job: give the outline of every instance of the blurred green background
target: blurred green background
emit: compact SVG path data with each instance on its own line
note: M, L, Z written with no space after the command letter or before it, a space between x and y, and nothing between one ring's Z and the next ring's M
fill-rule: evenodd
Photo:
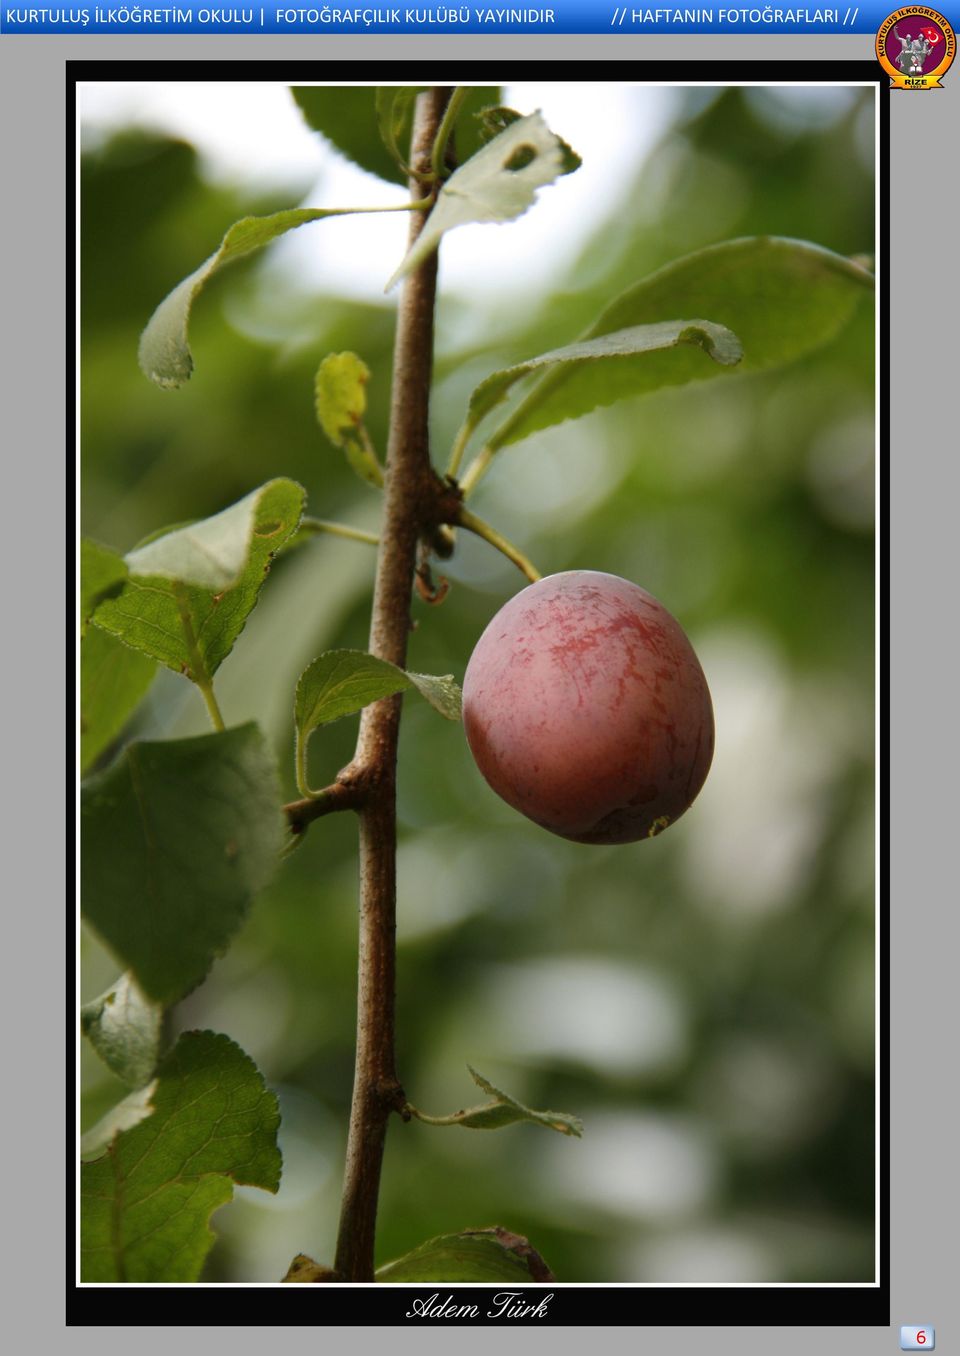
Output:
M400 761L398 1069L410 1100L436 1115L479 1101L466 1062L528 1104L579 1113L586 1127L582 1142L521 1125L494 1134L393 1123L387 1143L378 1239L380 1263L441 1232L498 1224L529 1236L562 1281L868 1281L874 1272L874 347L869 303L830 346L787 370L664 391L556 428L504 452L476 498L475 509L521 545L544 573L590 567L629 577L659 597L689 633L711 685L719 730L714 766L695 808L663 837L623 848L582 847L548 835L499 802L474 768L461 731L413 699L405 702ZM289 474L307 486L311 513L375 527L378 495L356 480L314 425L312 374L326 352L354 348L372 368L370 432L385 447L394 300L377 296L398 257L367 260L379 284L360 297L317 286L267 258L234 268L198 302L191 331L197 374L181 392L160 392L136 368L137 336L159 298L204 258L236 217L297 204L312 185L291 169L257 190L160 128L97 126L81 162L82 530L122 551L157 526L214 513L270 477ZM485 304L448 288L439 301L433 428L436 461L443 463L471 387L490 370L572 340L618 292L664 262L719 239L764 232L807 238L846 254L874 250L874 90L632 89L636 124L660 129L641 157L591 162L605 195L572 260L546 230L537 242L547 287L492 290ZM353 817L337 815L314 824L205 985L177 1008L174 1027L226 1031L254 1058L281 1100L284 1180L277 1198L246 1188L213 1219L218 1238L203 1278L212 1281L278 1280L299 1250L327 1262L333 1254L353 1062L357 874ZM365 546L324 538L278 561L217 687L228 724L257 718L273 740L292 796L292 693L298 673L323 648L366 645L374 553ZM466 539L444 570L452 588L441 608L416 603L409 667L460 677L481 630L523 578L479 540ZM125 738L182 736L207 729L202 700L186 681L162 670ZM311 781L322 785L350 758L357 721L346 720L312 740ZM125 1091L84 1047L82 1120L88 1126ZM82 938L84 1000L105 989L119 969L91 935ZM566 86L569 121L550 121L573 145L587 92ZM488 227L507 256L513 226ZM338 163L316 137L318 166Z

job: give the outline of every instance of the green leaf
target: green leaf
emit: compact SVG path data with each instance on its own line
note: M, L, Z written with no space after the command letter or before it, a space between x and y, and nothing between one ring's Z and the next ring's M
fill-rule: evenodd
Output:
M366 483L378 488L382 488L384 481L382 468L369 442L361 436L361 440L351 439L347 440L344 450L348 464L357 476Z
M233 1184L250 1185L277 1192L282 1162L275 1138L280 1119L277 1101L251 1059L227 1037L206 1031L184 1033L160 1066L152 1099L152 1113L114 1138L101 1158L81 1165L81 1279L85 1282L194 1282L215 1239L208 1222L213 1211L233 1198Z
M528 1108L494 1086L468 1064L469 1071L475 1083L492 1098L490 1102L441 1117L428 1116L411 1107L412 1114L425 1123L438 1126L458 1126L477 1129L499 1129L511 1124L526 1121L542 1125L563 1134L580 1138L583 1133L582 1122L572 1114L549 1111L538 1111Z
M387 285L387 292L402 277L417 267L436 247L444 233L459 226L475 222L501 222L517 219L533 204L537 188L552 182L563 173L564 156L559 140L550 130L539 112L516 121L481 149L446 181L420 235Z
M459 721L462 717L462 690L452 675L437 676L414 673L408 671L406 675L412 685L439 714L452 721Z
M223 591L178 582L170 577L154 576L129 578L119 595L99 604L94 624L175 671L202 683L209 680L232 649L256 601L274 555L296 532L303 510L306 491L292 480L278 479L268 483L233 507L243 511L232 517L233 509L206 522L229 521L229 544L220 560L224 573L239 558L242 546L246 552L237 583ZM153 562L171 570L215 569L193 548L204 524L195 525L164 535L137 549L128 557L139 569Z
M249 724L224 732L178 741L132 743L112 766L83 784L81 802L84 846L81 875L83 913L148 996L161 1003L172 1003L198 984L241 926L252 898L272 876L285 838L275 761L256 725Z
M523 115L512 109L502 106L486 107L475 115L479 121L481 139L484 144L498 135L508 127L521 119ZM582 166L582 159L564 139L557 137L563 156L561 174L568 174L574 172Z
M80 649L80 746L81 768L85 773L124 727L153 681L157 663L127 646L94 625L84 637Z
M142 991L131 974L124 974L104 993L81 1008L81 1028L107 1066L130 1088L141 1088L151 1080L159 1058L163 1012L162 1006L152 1002Z
M855 262L809 242L773 237L752 237L725 242L690 254L660 269L616 298L582 338L591 340L630 328L669 321L678 315L700 315L733 332L743 345L741 372L752 372L794 360L830 340L850 318L861 297L874 288L874 278ZM723 369L704 362L692 346L656 354L637 354L601 371L596 365L560 366L546 373L489 441L495 448L514 443L538 430L584 414L600 405L662 387L715 375Z
M134 1091L113 1106L80 1138L80 1158L85 1161L98 1158L119 1133L131 1128L150 1115L152 1111L152 1101L156 1086L155 1080Z
M468 88L459 109L454 130L454 143L457 162L461 167L480 150L490 138L484 131L482 120L485 110L500 103L501 91L499 86L487 87L477 86Z
M384 144L401 169L404 182L409 171L406 165L415 96L429 87L423 86L400 86L396 87L381 87L376 90L376 105L378 125ZM473 87L466 90L456 118L454 137L457 160L461 164L474 155L486 141L502 129L490 130L486 117L490 104L496 104L500 92L498 87Z
M322 134L345 156L363 169L387 181L406 183L407 177L383 142L379 128L374 89L370 87L291 86L291 92L309 126Z
M321 362L315 377L315 405L317 418L325 434L335 447L343 448L347 441L355 438L358 426L362 423L366 407L366 388L370 375L369 367L354 353L346 352L338 354L329 354Z
M469 403L467 421L472 428L502 400L517 381L540 368L562 367L565 381L589 366L589 386L595 405L609 403L604 394L608 388L619 393L624 370L631 375L643 369L634 360L640 355L656 354L685 344L700 349L716 362L726 366L736 365L743 355L737 336L722 326L703 320L673 320L666 322L636 326L570 345L491 374L474 390ZM487 442L491 449L500 447L502 439L497 433Z
M302 506L303 489L293 481L279 479L267 483L219 513L208 518L159 535L127 554L126 561L131 576L154 576L219 592L232 588L246 568L254 533L268 539L275 536Z
M298 682L295 699L295 721L301 737L305 739L318 727L354 713L373 702L409 688L410 683L405 672L393 664L364 652L351 650L338 650L323 653L304 670Z
M365 363L353 352L330 354L320 363L315 379L315 407L318 420L325 434L336 447L345 449L348 464L362 480L380 489L384 482L383 471L363 423L366 406L366 387L371 374Z
M375 88L375 104L377 124L383 143L405 182L409 174L407 159L413 107L416 96L429 87L423 86L390 86Z
M520 1286L551 1281L555 1279L545 1261L524 1237L498 1227L440 1236L429 1240L403 1257L380 1268L376 1274L376 1280L383 1283L448 1282L511 1282Z
M297 781L303 794L310 795L306 777L306 749L311 734L319 727L351 714L380 699L414 688L446 719L460 720L462 693L452 675L441 677L409 673L390 663L365 652L343 649L323 653L304 670L298 682L295 699L296 749Z
M115 552L89 539L82 539L80 550L80 622L81 636L85 635L89 621L99 602L107 595L118 592L127 576L126 562Z
M233 224L225 234L218 249L192 273L172 290L155 310L141 337L139 347L139 364L145 375L157 384L167 389L179 387L189 379L193 369L193 360L188 341L188 327L192 304L206 283L223 267L251 254L287 232L307 223L346 214L345 209L292 209L261 217L246 217Z
M343 154L363 169L387 181L407 184L408 176L401 164L407 158L414 97L424 86L379 87L372 91L369 87L348 88L344 87L294 86L291 91L309 126L324 135ZM474 115L482 108L500 101L499 87L470 87L461 106L456 127L456 144L458 157L461 163L479 150L481 139Z
M358 711L372 702L415 687L440 714L451 720L460 720L462 694L452 675L441 677L411 673L365 652L344 649L326 652L313 661L303 673L298 683L295 705L295 718L301 733L308 734L317 727Z

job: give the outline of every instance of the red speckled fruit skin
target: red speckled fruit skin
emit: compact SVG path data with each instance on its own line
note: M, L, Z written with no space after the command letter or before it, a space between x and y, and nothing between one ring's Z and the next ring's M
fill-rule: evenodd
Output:
M708 686L697 658L680 625L655 598L638 586L616 576L594 571L572 571L549 576L521 590L496 614L480 638L467 667L463 687L463 717L467 739L480 772L503 800L549 831L578 842L604 844L632 842L656 835L683 814L701 789L713 758L714 718Z

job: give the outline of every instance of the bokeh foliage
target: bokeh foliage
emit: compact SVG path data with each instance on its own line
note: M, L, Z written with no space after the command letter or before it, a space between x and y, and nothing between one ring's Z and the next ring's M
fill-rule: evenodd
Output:
M398 1065L409 1099L434 1116L470 1100L469 1062L531 1106L561 1107L583 1118L582 1141L520 1125L493 1134L395 1122L388 1140L377 1249L381 1264L434 1236L497 1224L529 1237L561 1280L852 1281L872 1278L874 1243L874 742L873 339L868 301L834 341L789 369L659 392L547 431L501 453L475 508L521 545L543 571L603 569L640 582L676 614L698 650L715 700L719 738L715 765L696 807L668 833L646 844L606 849L569 844L524 821L495 799L474 768L461 732L415 700L405 700L400 772ZM82 456L84 532L122 553L156 527L210 515L277 475L307 486L310 513L375 527L377 491L361 484L315 426L312 377L326 352L357 351L371 370L366 421L376 447L385 448L394 305L263 289L263 261L235 266L198 304L190 332L199 374L176 394L152 387L137 369L137 336L156 303L209 252L234 219L294 205L305 184L262 202L204 182L191 146L132 129L82 157ZM843 91L833 106L762 90L676 91L673 121L633 180L611 165L610 217L549 295L480 325L456 296L440 297L434 457L442 465L471 387L487 373L574 340L613 296L679 254L734 236L770 233L805 238L849 255L873 250L872 91ZM317 822L254 909L232 950L173 1016L177 1030L208 1026L238 1041L280 1096L285 1174L276 1199L245 1191L213 1220L219 1237L204 1274L208 1280L279 1279L296 1253L332 1258L353 1065L356 904L355 823L346 814ZM315 655L335 647L365 648L374 552L363 544L320 538L276 561L258 606L217 680L227 724L257 719L275 744L292 798L295 680ZM481 542L466 539L443 569L453 586L441 608L416 602L410 668L460 677L483 626L523 579ZM204 706L187 681L161 670L124 739L204 733ZM351 756L354 719L322 729L310 745L311 784L322 785ZM85 1125L127 1091L85 1048ZM90 936L83 940L85 1000L116 979L117 966Z

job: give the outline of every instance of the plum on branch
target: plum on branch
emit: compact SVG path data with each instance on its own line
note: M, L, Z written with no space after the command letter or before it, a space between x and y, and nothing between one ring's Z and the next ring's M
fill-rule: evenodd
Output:
M470 658L463 685L463 717L468 742L479 770L498 796L542 827L576 842L606 844L633 842L657 835L688 809L704 783L714 752L714 719L709 690L696 654L679 624L655 598L639 586L611 574L577 570L546 577L517 593L491 620Z

